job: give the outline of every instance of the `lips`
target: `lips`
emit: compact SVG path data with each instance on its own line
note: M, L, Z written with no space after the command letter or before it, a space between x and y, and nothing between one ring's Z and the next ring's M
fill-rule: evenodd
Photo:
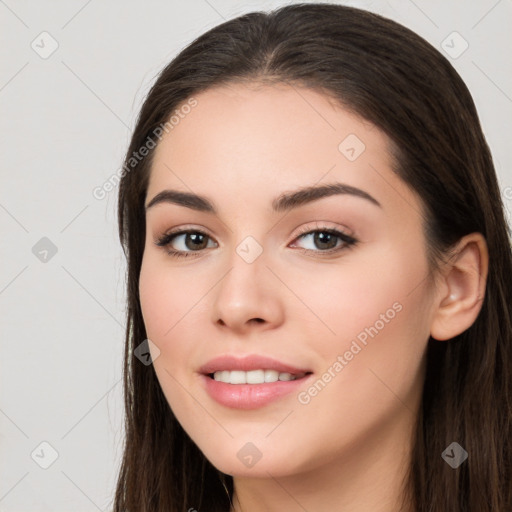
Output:
M312 374L311 370L294 366L265 356L253 355L239 358L229 355L225 355L211 360L199 369L201 376L202 385L210 397L223 406L236 409L255 409L261 407L288 395L299 388Z

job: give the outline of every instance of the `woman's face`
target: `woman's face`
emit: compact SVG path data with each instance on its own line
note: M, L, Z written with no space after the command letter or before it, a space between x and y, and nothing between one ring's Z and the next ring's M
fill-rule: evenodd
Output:
M155 371L168 403L181 425L210 461L224 473L241 476L286 476L345 460L354 462L365 450L402 452L405 438L409 438L422 391L425 351L433 315L433 293L429 280L419 198L392 172L386 137L379 129L333 104L318 92L283 85L257 88L234 84L211 89L196 96L194 106L183 110L155 150L146 202L146 242L140 277L140 300L147 333L152 343ZM162 241L166 246L155 244L172 231L174 236Z

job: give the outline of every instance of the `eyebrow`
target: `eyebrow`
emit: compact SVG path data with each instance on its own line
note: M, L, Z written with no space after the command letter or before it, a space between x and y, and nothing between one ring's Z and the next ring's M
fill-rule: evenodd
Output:
M272 201L272 209L276 212L285 212L317 200L323 198L338 194L346 194L358 197L369 201L377 206L382 208L381 204L372 196L366 192L356 187L341 183L333 183L331 184L301 188L292 192L283 193ZM206 197L192 193L167 189L158 193L145 207L146 211L158 204L163 203L170 203L185 207L202 212L217 214L217 211L213 203Z

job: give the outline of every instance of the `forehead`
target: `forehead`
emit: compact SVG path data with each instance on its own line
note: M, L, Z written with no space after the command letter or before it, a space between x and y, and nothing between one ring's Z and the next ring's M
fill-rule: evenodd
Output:
M157 154L165 152L165 156L181 156L183 144L192 145L211 154L229 150L225 155L225 160L232 160L241 155L245 158L253 156L262 161L268 152L286 154L287 159L300 159L318 144L323 149L329 149L325 158L336 159L340 153L339 145L346 136L352 135L351 139L358 142L358 152L364 147L366 154L377 153L382 157L388 156L389 139L371 123L337 105L333 99L317 91L286 84L265 85L233 83L209 89L194 97L196 105L185 113L174 117L172 128L159 145ZM198 158L201 154L189 154L187 158Z
M151 197L166 187L217 196L221 202L240 200L240 207L245 202L240 194L274 196L283 190L325 182L339 181L365 189L384 203L398 193L407 202L414 200L409 189L392 171L392 161L389 138L374 125L338 105L329 97L314 90L283 84L272 85L240 84L236 83L213 88L194 96L195 105L175 118L180 120L164 136L155 151L147 197Z

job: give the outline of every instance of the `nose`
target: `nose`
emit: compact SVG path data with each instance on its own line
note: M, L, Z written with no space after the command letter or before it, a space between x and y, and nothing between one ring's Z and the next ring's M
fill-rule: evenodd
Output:
M229 267L214 290L213 299L212 320L220 328L241 335L246 334L254 330L262 331L278 327L283 321L284 314L283 295L283 284L275 277L274 273L267 267L268 261L262 254L252 262L248 262L235 251L226 263Z

